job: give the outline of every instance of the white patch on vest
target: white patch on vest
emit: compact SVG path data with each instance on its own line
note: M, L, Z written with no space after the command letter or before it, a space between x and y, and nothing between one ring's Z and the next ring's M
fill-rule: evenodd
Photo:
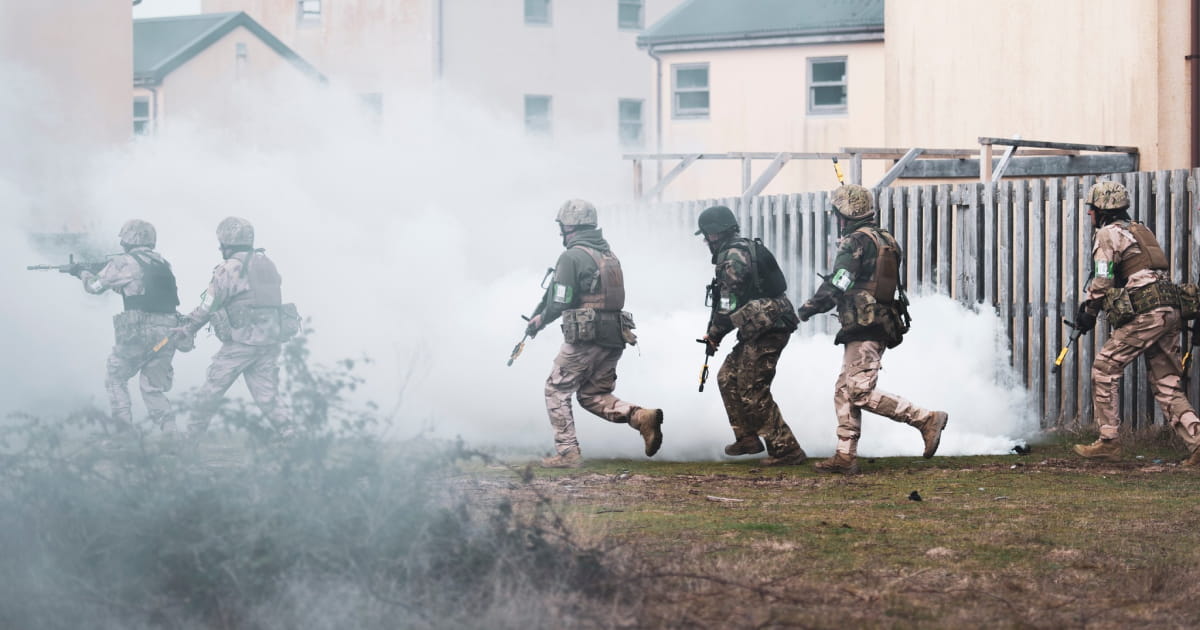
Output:
M554 295L553 299L555 303L566 304L570 303L573 296L572 286L555 283L554 288Z
M841 291L846 291L852 284L852 279L849 273L846 269L838 269L830 282Z
M736 296L730 295L722 295L720 299L720 303L719 307L721 311L730 312L736 310L738 306Z
M1094 261L1095 265L1095 276L1098 278L1114 278L1114 263L1111 261L1097 259Z

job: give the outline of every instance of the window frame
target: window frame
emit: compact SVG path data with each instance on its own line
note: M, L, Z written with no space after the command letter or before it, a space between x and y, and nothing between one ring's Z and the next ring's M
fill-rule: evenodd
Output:
M645 146L645 99L627 98L618 98L618 137L619 145L623 148L640 148ZM638 117L636 121L624 118L624 105L628 103L636 103L638 106ZM635 141L627 141L625 131L627 125L636 125L637 131L637 136Z
M692 63L671 64L671 110L673 119L708 119L711 112L711 75L709 62L696 62ZM709 98L708 106L702 111L689 109L681 110L678 97L682 91L678 85L678 75L680 70L689 70L703 68L706 73L706 82L704 88L683 88L684 92L693 93L704 92L708 94Z
M548 137L552 135L553 129L553 96L544 94L525 94L523 111L524 129L527 135ZM531 99L544 99L545 103L545 128L541 129L531 128L530 105Z
M839 115L848 113L848 100L849 95L848 84L848 55L812 57L807 59L807 96L806 100L807 106L806 110L808 115ZM817 82L813 80L814 64L841 62L843 66L843 77L841 81L827 81ZM815 100L815 89L821 87L835 87L840 86L845 90L845 101L839 105L816 105Z
M545 7L545 14L544 21L535 19L531 21L531 15L529 12L530 0L523 0L523 10L524 24L528 26L551 26L553 22L552 0L533 0L536 1L544 1Z
M132 119L133 125L133 134L136 136L144 136L153 135L154 117L153 103L151 97L147 95L134 95L133 100L134 110ZM137 116L136 108L139 103L144 103L146 107L146 113L144 117ZM143 126L139 132L139 123Z
M645 0L617 0L618 9L617 14L618 30L639 31L644 30L645 16ZM621 9L627 6L636 6L637 10L637 20L636 25L632 25L622 22L622 13Z
M325 16L325 0L296 0L296 15L297 25L301 27L313 27L320 26ZM316 11L310 11L306 8L309 3L316 3Z

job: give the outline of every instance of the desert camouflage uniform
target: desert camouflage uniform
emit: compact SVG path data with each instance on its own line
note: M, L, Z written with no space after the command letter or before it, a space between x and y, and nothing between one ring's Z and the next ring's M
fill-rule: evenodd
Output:
M1094 413L1101 439L1117 439L1120 425L1119 408L1119 386L1121 376L1128 365L1139 356L1144 354L1152 388L1164 415L1180 437L1194 450L1200 445L1200 419L1188 401L1183 390L1182 370L1176 347L1181 325L1180 310L1173 306L1161 306L1137 315L1131 321L1114 330L1096 356L1092 368ZM1122 277L1121 262L1143 253L1127 221L1114 221L1097 230L1093 244L1094 276L1086 288L1085 309L1094 315L1098 312L1108 289L1120 286L1130 290L1169 280L1164 270L1144 268Z
M616 368L624 349L624 342L603 345L590 341L572 343L563 343L544 388L548 416L555 433L555 451L560 456L579 451L571 400L574 394L586 410L612 423L629 424L632 417L640 408L613 395L617 379ZM567 310L580 308L580 298L588 292L599 271L598 265L585 248L602 255L612 253L600 229L591 228L572 232L565 241L566 248L556 263L553 288L535 311L544 326L557 319Z
M864 409L878 415L922 429L932 422L937 412L919 407L901 397L877 390L876 385L883 355L887 347L886 335L878 327L868 327L855 331L839 330L834 343L845 344L842 367L835 386L834 403L838 421L837 433L838 439L837 452L852 458L856 457L857 445L861 435L862 413ZM874 231L882 238L891 238L887 231L875 226L873 217L847 222L843 230L832 272L815 294L799 308L804 319L838 306L840 311L847 308L856 291L855 287L862 287L875 278L879 248L868 231ZM859 187L847 187L853 193L862 194Z
M264 321L238 314L239 310L256 304L255 291L247 266L269 264L273 272L274 266L261 250L236 252L215 268L210 283L202 296L201 304L188 315L188 330L193 334L211 320L214 332L224 344L212 359L205 384L201 388L189 420L189 431L196 434L205 431L223 396L240 375L243 379L254 401L276 430L287 431L291 423L290 413L279 397L279 360L282 344L278 317ZM234 328L230 322L244 324ZM278 302L277 285L274 290Z
M142 397L147 409L148 419L167 432L175 430L175 417L165 392L170 391L173 383L173 359L176 350L170 343L155 353L152 349L178 323L177 314L127 310L114 316L115 345L107 361L106 389L109 397L114 422L121 429L132 429L131 401L127 381L140 373L139 383ZM135 259L135 255L151 263L167 264L161 255L149 247L131 247L128 252L114 257L96 274L84 270L80 275L86 291L96 295L111 290L125 297L140 296L145 293L142 265Z
M761 299L769 300L780 315L768 329L749 336L738 331L737 343L723 362L717 374L718 385L732 430L737 441L759 437L764 440L770 457L786 457L802 450L773 398L771 388L779 359L797 325L792 304L785 294ZM713 259L720 296L735 298L737 308L729 309L715 303L707 334L708 338L718 343L735 328L731 315L751 300L755 281L753 265L747 247L754 246L751 242L735 235L720 244Z

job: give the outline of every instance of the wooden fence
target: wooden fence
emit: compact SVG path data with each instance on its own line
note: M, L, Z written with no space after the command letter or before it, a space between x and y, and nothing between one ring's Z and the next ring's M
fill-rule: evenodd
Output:
M1052 362L1071 332L1061 321L1073 316L1091 268L1092 225L1081 201L1097 178L1119 181L1128 188L1132 203L1130 214L1153 229L1170 262L1173 281L1196 280L1200 265L1200 233L1193 232L1200 169L1089 176L881 188L875 191L880 223L895 235L906 254L902 274L911 295L934 292L950 295L971 308L992 307L1006 324L1011 363L1036 402L1044 426L1092 422L1090 364L1108 334L1102 319L1095 332L1080 339L1057 374L1050 373ZM745 200L739 197L618 207L644 217L646 212L693 231L700 210L720 202L736 212L744 234L763 238L789 277L789 295L797 305L813 293L820 281L816 273L827 273L836 250L837 224L829 212L828 192L753 197ZM1145 362L1140 359L1127 369L1122 387L1123 418L1133 426L1163 421L1147 382ZM834 331L833 318L819 317L801 325L801 334ZM1192 367L1188 387L1193 404L1200 398L1200 383Z

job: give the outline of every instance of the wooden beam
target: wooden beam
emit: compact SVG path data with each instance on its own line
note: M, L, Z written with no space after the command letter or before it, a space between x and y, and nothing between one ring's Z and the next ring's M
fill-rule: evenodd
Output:
M849 154L859 154L865 159L901 159L911 148L885 148L863 147L844 147L840 150ZM973 149L934 149L924 148L921 157L941 158L976 157L979 152Z
M742 182L741 189L744 191L750 187L752 178L752 158L748 157L743 157L742 162Z
M861 186L862 182L862 156L858 154L853 154L851 158L850 179L852 184Z
M655 185L642 199L646 199L657 198L665 188L668 185L684 170L701 157L701 154L692 154L684 158Z
M1007 138L979 137L978 142L983 145L992 145L1054 149L1063 149L1101 152L1138 153L1138 148L1130 146L1102 145L1055 142Z
M902 157L895 164L874 187L878 188L885 187L891 184L910 163L917 159L922 153L924 149L918 148L912 148Z
M1008 177L1033 177L1131 172L1137 171L1138 160L1136 155L1122 154L1103 155L1013 157L1005 173ZM939 179L962 178L981 178L979 161L963 159L954 160L920 159L910 164L898 177L909 179L932 178Z
M640 199L643 195L643 187L644 183L643 178L643 161L639 159L635 159L632 161L633 171L633 181L634 199Z
M1009 146L1006 150L992 174L991 181L995 182L1001 179L1018 147L1013 146Z
M991 181L993 162L993 146L989 143L981 144L980 157L976 165L982 165L982 171L977 170L977 174L983 183L987 183Z
M744 190L742 197L744 202L749 200L760 193L769 184L782 168L790 159L790 154L786 153L779 153L766 169L753 184Z

